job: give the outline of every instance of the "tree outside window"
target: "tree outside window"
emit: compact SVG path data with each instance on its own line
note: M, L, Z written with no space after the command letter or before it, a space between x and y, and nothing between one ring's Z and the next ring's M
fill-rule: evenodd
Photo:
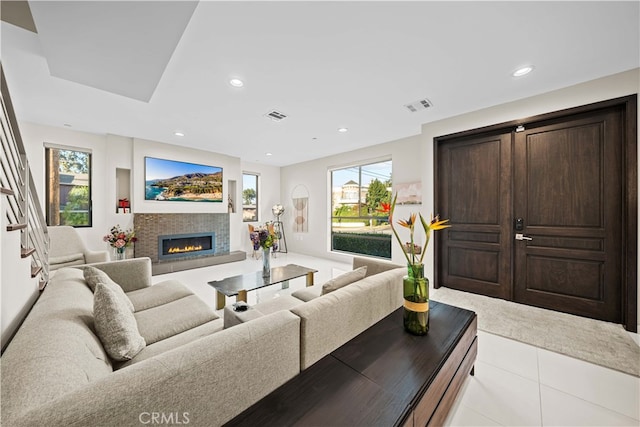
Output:
M46 171L46 217L48 226L67 225L78 227L86 227L92 225L91 204L91 154L85 151L45 147Z
M392 181L391 176L392 164L391 160L382 162L358 165L331 171L332 188L331 193L331 212L332 217L331 238L331 247L333 251L346 252L391 259L391 231L388 221Z
M243 221L248 222L254 222L258 221L258 174L243 173L243 190L242 194L243 202Z

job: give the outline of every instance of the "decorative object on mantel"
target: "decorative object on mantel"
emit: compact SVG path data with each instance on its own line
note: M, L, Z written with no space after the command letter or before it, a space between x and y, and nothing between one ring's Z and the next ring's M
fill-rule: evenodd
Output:
M389 223L407 261L408 267L408 275L403 278L404 308L403 321L405 330L414 335L426 335L429 328L429 281L424 275L424 267L423 260L432 232L450 227L446 224L449 220L439 220L438 216L432 217L430 223L426 222L421 214L418 214L422 227L425 232L424 250L414 242L414 234L417 217L416 213L411 213L407 220L399 220L398 224L405 228L409 229L410 241L404 244L403 243L393 225L393 219L398 193L395 194L389 214Z
M283 224L280 217L284 214L285 210L284 206L281 204L275 204L272 208L272 212L275 217L274 225L274 229L278 243L278 248L276 252L287 253L287 247L285 233Z
M254 231L251 235L254 250L263 249L263 268L262 273L263 277L269 277L271 272L270 263L270 254L271 250L275 251L278 249L277 238L274 228L273 223L266 222L264 226L254 227Z
M109 243L113 250L115 260L122 260L126 259L126 248L137 241L134 230L131 229L123 230L117 225L112 227L109 233L103 237L104 241Z

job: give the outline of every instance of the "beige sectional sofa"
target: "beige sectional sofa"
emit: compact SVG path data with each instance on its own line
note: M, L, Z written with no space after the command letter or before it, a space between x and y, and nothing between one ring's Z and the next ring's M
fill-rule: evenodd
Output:
M54 276L1 358L1 424L9 426L133 426L156 422L202 426L217 426L226 422L331 351L387 315L402 304L401 279L405 269L389 263L356 259L353 264L369 263L369 276L332 293L313 298L307 302L295 297L291 309L273 306L271 313L260 313L254 319L223 329L223 322L209 306L176 281L167 281L151 286L151 263L147 257L124 261L93 264L121 286L133 304L139 331L148 343L132 360L114 363L107 355L93 326L93 294L85 282L81 268L63 268ZM256 313L267 306L255 306Z

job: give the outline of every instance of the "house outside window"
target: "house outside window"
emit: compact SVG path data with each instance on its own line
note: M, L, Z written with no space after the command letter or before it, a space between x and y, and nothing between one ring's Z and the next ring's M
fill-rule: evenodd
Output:
M258 191L258 175L251 173L243 173L243 189L242 196L243 222L256 222L259 220L258 215L258 202L259 198Z
M391 175L392 167L391 160L351 166L330 171L331 179L331 251L345 252L391 259L391 231L388 220L391 197L392 179Z
M90 151L67 148L61 148L50 146L45 146L46 184L46 218L48 226L67 225L77 227L90 227L92 223L91 200L91 155Z

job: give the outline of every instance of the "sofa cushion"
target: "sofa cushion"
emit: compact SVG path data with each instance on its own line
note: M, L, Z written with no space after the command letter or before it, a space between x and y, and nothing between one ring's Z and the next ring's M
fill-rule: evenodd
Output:
M290 295L301 300L307 302L320 296L322 292L322 286L309 286L295 291Z
M193 294L186 286L175 280L168 280L148 287L126 293L133 305L136 311L140 311L159 306Z
M125 305L133 312L134 310L134 306L121 287L115 282L104 272L94 267L88 266L83 268L83 272L85 280L90 289L95 293L96 284L101 283L110 288Z
M223 316L224 322L223 326L225 330L226 329L257 318L264 316L264 314L256 308L250 307L244 311L235 311L229 306L225 306Z
M180 333L208 322L219 318L211 307L194 294L156 307L140 311L134 313L140 333L145 339L148 345Z
M224 314L224 329L266 315L285 310L289 310L303 303L303 301L290 295L281 295L279 296L268 300L255 305L243 312L238 312L234 311L229 306L225 307Z
M328 281L322 286L322 290L321 295L324 295L343 287L350 284L360 280L365 277L367 270L368 266L363 266L356 269L342 274Z
M217 319L199 326L147 346L131 360L115 364L114 369L120 369L143 361L168 351L175 349L204 337L220 332L223 328L223 319Z
M146 345L144 338L139 333L135 317L120 295L113 288L101 282L97 282L94 293L94 320L97 334L103 344L105 349L111 358L119 361L131 359L141 351Z

